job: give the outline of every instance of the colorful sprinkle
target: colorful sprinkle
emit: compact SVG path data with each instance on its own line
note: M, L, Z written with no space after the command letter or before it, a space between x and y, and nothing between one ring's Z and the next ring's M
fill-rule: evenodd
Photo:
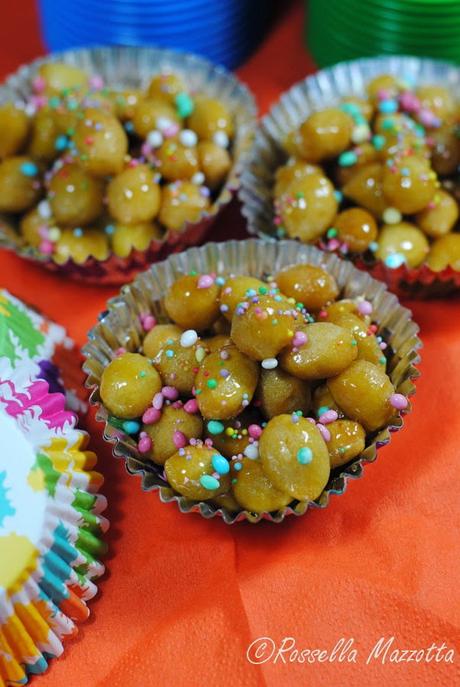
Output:
M176 430L173 434L173 442L176 448L181 449L179 448L184 448L187 444L187 439L183 432Z
M408 402L407 398L403 395L398 393L395 393L391 395L389 399L390 405L399 410L403 410L407 408L408 406Z
M297 459L300 464L305 465L306 465L312 462L313 456L312 450L308 447L303 447L298 450L297 455Z
M343 167L347 167L352 166L356 163L358 159L356 153L352 151L346 151L341 153L338 159L338 164Z
M208 380L206 384L209 389L214 390L217 386L217 381L214 379L212 378Z
M254 443L247 445L243 452L246 457L252 460L256 460L259 456L259 451L258 446Z
M320 415L319 416L319 422L322 424L328 424L337 420L338 418L338 413L334 410L329 410L329 409Z
M190 329L183 332L180 338L180 345L185 348L192 347L196 343L198 339L198 333L194 330Z
M152 407L147 409L144 413L142 417L142 420L144 424L153 424L157 422L158 422L161 417L161 413L160 410Z
M229 463L224 457L219 454L214 454L211 459L214 470L220 475L224 475L228 473L230 469Z
M217 479L210 475L203 475L200 479L200 484L206 489L210 491L218 489L220 485L219 481Z
M220 422L216 420L210 420L207 425L207 428L211 435L218 435L225 431L224 430L224 425Z
M199 408L197 401L194 399L190 399L185 403L183 407L186 412L190 414L194 414L198 412Z
M373 309L372 305L368 300L363 300L358 302L357 307L359 313L365 316L369 315L372 313Z
M168 400L173 401L177 400L179 397L179 392L175 387L171 386L164 386L162 389L161 393L164 398Z
M198 280L197 284L197 288L201 289L205 289L209 288L214 284L214 280L212 276L210 275L201 275Z
M278 365L278 360L275 358L265 358L261 363L262 368L269 370L275 369Z
M136 434L140 429L140 423L136 421L132 420L127 420L122 423L122 429L128 434Z
M37 175L39 171L37 166L35 163L27 161L21 164L20 169L21 173L25 176L29 177L33 177Z

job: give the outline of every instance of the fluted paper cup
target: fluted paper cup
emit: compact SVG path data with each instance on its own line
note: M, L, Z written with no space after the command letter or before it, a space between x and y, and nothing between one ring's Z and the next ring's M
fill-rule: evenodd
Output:
M344 97L352 95L365 98L367 82L381 74L393 74L419 84L443 85L453 93L460 92L460 69L448 63L434 60L400 56L363 59L340 63L330 68L322 70L291 87L259 122L253 146L241 179L239 198L242 204L242 212L246 219L249 233L270 240L276 240L276 227L273 221L273 188L275 171L288 157L283 145L288 133L296 129L312 112L338 104ZM436 273L425 264L413 269L403 265L393 270L377 259L367 262L362 258L357 258L356 265L366 269L375 277L386 282L392 290L401 295L420 298L447 294L460 289L460 272L450 267Z
M98 323L89 333L89 341L83 349L85 358L84 369L87 375L86 384L91 390L90 402L97 407L96 419L104 424L104 438L113 445L114 456L125 458L128 472L142 475L142 488L147 491L157 491L163 502L175 502L183 513L198 512L207 519L219 515L229 524L243 520L257 522L262 518L280 523L287 514L303 515L311 505L323 508L328 505L330 494L343 494L349 479L361 477L365 464L376 460L378 447L390 442L390 432L398 430L403 426L403 419L399 414L394 423L378 432L360 456L344 467L333 470L326 488L315 502L294 502L278 512L254 514L243 510L236 514L204 502L192 501L176 494L164 479L163 468L145 459L139 452L135 441L108 422L109 415L100 398L101 374L121 346L133 352L139 349L143 336L139 315L150 312L160 321L166 321L163 300L165 292L178 276L195 270L199 273L236 274L247 274L259 277L265 273L273 274L284 267L300 263L308 263L321 266L334 276L340 287L342 297L351 298L362 296L373 303L373 316L379 326L379 331L389 345L388 373L398 393L410 396L415 392L413 381L418 375L416 367L421 343L417 335L419 327L412 321L410 311L400 305L396 296L388 292L385 285L333 255L324 253L312 246L298 244L293 241L268 242L253 239L244 241L233 241L194 248L156 265L140 275L115 298L110 300Z
M188 89L192 91L199 91L226 104L235 117L235 134L232 152L232 165L222 189L209 210L203 211L196 222L187 222L181 231L168 231L162 241L154 240L145 251L133 250L129 256L122 258L112 254L102 262L91 256L81 265L70 259L64 265L59 265L29 246L22 245L21 237L0 221L0 247L12 250L22 257L38 262L48 269L88 283L101 284L122 284L153 262L166 258L169 254L181 251L190 246L199 244L208 236L214 222L223 208L228 204L239 187L240 179L252 143L255 124L256 108L254 99L248 88L227 70L193 54L164 49L120 46L116 47L99 47L54 53L22 67L0 87L0 102L26 102L32 93L32 82L42 64L48 62L64 62L79 67L91 75L99 75L109 87L115 89L146 88L153 75L162 71L172 71L183 77Z

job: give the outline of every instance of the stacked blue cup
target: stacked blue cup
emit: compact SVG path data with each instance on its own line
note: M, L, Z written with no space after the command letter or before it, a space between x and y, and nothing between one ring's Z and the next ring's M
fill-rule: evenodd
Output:
M212 61L233 69L243 62L256 46L266 27L269 3L265 0L169 0L39 0L42 30L46 46L51 51L98 45L130 45L166 47L200 54Z

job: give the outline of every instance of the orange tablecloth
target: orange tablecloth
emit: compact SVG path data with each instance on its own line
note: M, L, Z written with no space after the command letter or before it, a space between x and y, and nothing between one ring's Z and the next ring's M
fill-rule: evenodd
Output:
M268 523L228 527L218 520L206 521L196 515L181 515L174 505L161 505L156 495L141 493L139 479L127 476L123 465L97 437L102 429L92 420L89 426L105 477L111 523L108 570L90 620L45 676L32 680L39 687L125 687L225 685L240 687L343 686L460 685L459 520L458 472L459 468L460 393L457 385L460 371L459 300L408 304L421 327L425 347L414 411L405 428L381 454L376 464L366 467L365 478L350 484L346 495L333 499L327 511L314 511L276 527ZM67 282L0 252L0 283L65 325L80 345L113 290L90 288ZM240 73L253 90L263 111L284 89L313 69L302 47L300 35L301 12L295 6ZM0 31L0 69L5 73L41 51L30 0L3 3ZM278 650L284 637L294 637L297 649L325 649L330 653L341 638L351 639L358 655L345 654L356 661L288 662L293 653L255 665L246 660L247 647L263 635L272 639ZM367 663L368 655L380 638L395 638L392 648L418 650L443 643L456 651L454 662L389 662L390 653ZM219 231L219 237L238 235L241 220L233 208Z

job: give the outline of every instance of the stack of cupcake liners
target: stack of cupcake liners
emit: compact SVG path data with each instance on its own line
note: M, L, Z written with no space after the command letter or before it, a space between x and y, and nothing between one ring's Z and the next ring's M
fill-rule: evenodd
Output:
M95 581L105 570L99 558L106 552L103 536L109 525L102 513L106 507L106 499L99 492L104 478L94 470L96 455L87 449L88 435L77 428L77 416L66 408L66 398L61 392L50 393L48 382L39 377L42 370L39 361L49 360L58 341L65 337L65 331L49 322L6 293L2 291L0 318L0 432L2 439L0 463L0 686L26 684L29 675L45 672L49 659L63 652L63 640L76 634L79 623L89 616L87 601L97 593Z

